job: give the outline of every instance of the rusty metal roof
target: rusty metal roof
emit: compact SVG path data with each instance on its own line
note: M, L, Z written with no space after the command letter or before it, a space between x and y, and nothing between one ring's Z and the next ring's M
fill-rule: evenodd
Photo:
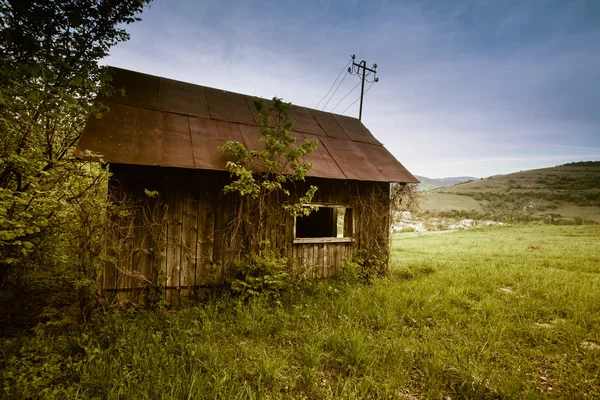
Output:
M228 140L240 141L250 148L255 149L260 147L256 111L253 107L253 98L249 96L172 80L117 68L113 68L113 87L125 90L125 96L118 95L102 100L111 109L99 119L90 116L77 147L76 155L82 158L86 150L102 154L104 161L114 163L215 170L226 170L227 157L217 149ZM293 135L299 141L306 139L318 139L318 146L314 153L306 156L304 160L314 162L314 166L307 176L337 179L392 182L419 182L416 178L394 158L360 121L354 118L293 105L288 116L296 122Z

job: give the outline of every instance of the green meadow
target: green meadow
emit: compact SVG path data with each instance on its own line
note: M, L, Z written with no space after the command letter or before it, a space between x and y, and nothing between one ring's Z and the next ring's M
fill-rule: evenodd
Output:
M419 206L426 214L450 216L457 213L462 218L489 219L513 222L542 221L553 224L600 224L600 161L572 163L549 168L524 171L465 182L451 186L438 188L425 192Z
M352 284L337 280L316 281L283 296L278 302L259 298L245 303L229 298L154 310L132 308L98 315L90 323L79 325L66 320L43 323L24 335L0 338L0 370L4 398L175 399L254 399L269 398L322 399L343 398L436 399L531 399L540 398L585 399L600 398L600 226L545 226L520 226L458 232L397 234L393 240L391 277L366 284Z

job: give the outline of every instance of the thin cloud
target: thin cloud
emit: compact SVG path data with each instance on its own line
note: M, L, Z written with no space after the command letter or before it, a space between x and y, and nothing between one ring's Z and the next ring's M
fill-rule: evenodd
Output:
M380 82L374 85L365 98L363 121L394 155L414 173L429 176L441 171L449 175L465 174L464 167L473 168L467 175L486 175L587 158L600 158L600 114L596 111L600 98L600 28L593 20L594 10L600 12L599 3L591 1L556 2L535 0L514 3L470 1L378 2L344 4L334 1L276 2L230 0L225 2L158 2L144 14L142 23L130 25L131 41L115 47L106 63L162 76L268 98L276 95L296 104L313 107L325 93L351 54L370 63L377 62ZM328 108L337 103L355 84L355 79L346 79ZM340 113L359 96L356 89L335 109ZM344 114L358 116L357 102ZM436 162L443 159L443 168Z

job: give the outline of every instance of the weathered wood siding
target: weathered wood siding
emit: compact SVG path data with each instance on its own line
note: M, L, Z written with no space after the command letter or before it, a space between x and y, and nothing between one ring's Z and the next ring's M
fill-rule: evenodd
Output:
M106 292L137 301L148 293L143 290L152 282L164 282L160 286L165 300L172 301L191 294L196 288L209 285L217 281L230 279L233 272L233 261L240 256L240 250L232 249L228 227L237 209L235 196L223 194L222 188L229 182L228 173L211 171L112 164L109 191L112 202L122 205L123 211L111 219L114 230L112 245L114 261L107 264L103 276L103 286ZM265 237L278 248L285 247L292 266L307 268L311 276L317 278L330 277L340 270L340 261L351 256L354 250L361 247L366 228L360 226L363 196L375 188L389 194L389 183L379 183L308 178L306 183L295 185L299 193L303 193L311 183L319 187L314 203L345 205L352 207L354 223L353 242L339 243L293 243L293 217L267 217ZM158 191L158 196L149 196L146 191ZM382 225L376 228L387 232L388 227Z

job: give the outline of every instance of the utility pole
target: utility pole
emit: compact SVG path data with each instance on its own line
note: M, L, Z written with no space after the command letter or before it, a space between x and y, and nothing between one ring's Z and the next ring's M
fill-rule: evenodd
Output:
M362 111L364 92L364 85L366 77L366 72L369 71L369 76L372 72L374 76L373 83L380 81L376 76L377 70L377 64L373 64L371 68L366 68L366 62L367 61L363 60L357 64L355 61L355 57L354 53L351 57L352 59L352 66L347 68L350 74L356 75L360 73L362 67L362 78L360 103L359 114L359 122L362 116Z

